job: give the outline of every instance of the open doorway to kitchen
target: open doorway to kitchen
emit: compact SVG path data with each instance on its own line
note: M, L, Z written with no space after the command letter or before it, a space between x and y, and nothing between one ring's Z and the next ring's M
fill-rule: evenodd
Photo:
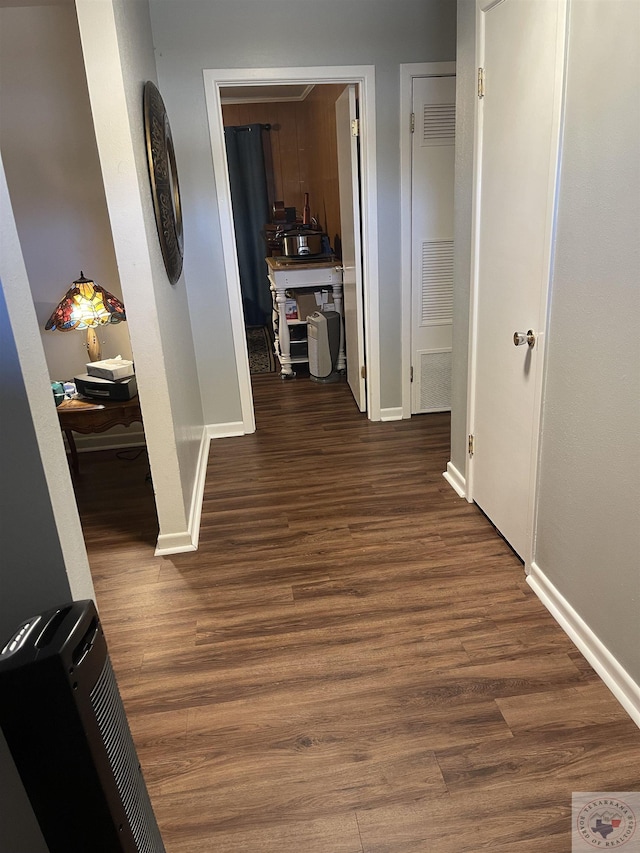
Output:
M237 366L245 432L255 430L252 391L248 359L241 284L224 131L225 125L232 121L236 127L256 124L273 126L281 121L267 121L268 113L255 111L250 115L243 109L229 110L231 100L249 102L261 94L263 98L274 97L271 103L284 102L296 88L308 95L315 90L317 98L337 96L349 83L354 86L359 104L360 139L356 152L359 181L348 188L353 204L362 214L361 234L363 250L357 260L361 272L360 315L357 327L367 374L365 407L369 418L375 420L380 418L379 381L377 232L377 211L375 169L375 101L373 67L343 67L268 69L235 69L205 70L204 74L217 195ZM306 190L299 174L297 178L289 176L289 191L282 182L279 189L284 198L274 198L270 203L280 202L279 213L282 218L304 216L305 191L309 194L311 220L322 221L322 229L329 241L335 243L335 223L340 215L324 209L324 204L314 204L311 185ZM278 193L274 175L272 192ZM270 137L268 144L273 148L275 139ZM265 281L268 267L265 261Z
M280 268L289 272L294 280L310 269L338 278L334 268L341 260L340 196L336 132L336 102L344 89L344 84L221 87L220 91L238 263L251 377L265 372L280 373L283 377L302 376L309 370L306 311L316 310L331 311L328 290L307 288L298 292L288 281L286 311L290 336L289 357L292 363L283 365L278 315L274 313L274 296L270 288L270 279L281 279Z

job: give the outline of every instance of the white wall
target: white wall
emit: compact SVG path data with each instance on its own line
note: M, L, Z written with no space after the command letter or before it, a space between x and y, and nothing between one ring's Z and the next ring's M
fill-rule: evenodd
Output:
M199 455L203 433L203 417L184 277L173 287L166 276L157 235L147 169L142 107L143 82L156 76L147 0L133 3L122 0L77 0L76 5L96 136L121 283L129 320L129 326L160 528L159 545L163 548L191 548L191 532L188 528L194 504Z
M633 679L640 685L640 360L638 352L638 324L640 317L640 79L640 5L619 0L580 0L570 6L565 125L546 372L537 533L536 563Z
M381 403L384 408L401 406L399 125L399 67L400 63L454 60L455 47L455 3L447 0L246 0L151 0L150 7L160 86L171 119L183 197L185 229L185 274L188 286L205 417L207 423L226 423L242 420L234 359L204 95L202 69L211 68L343 65L376 65L376 88L381 354Z
M75 374L84 372L87 359L86 332L44 332L44 325L73 280L78 278L81 270L120 298L121 292L92 121L74 5L59 5L0 8L0 115L0 142L14 211L51 379L71 380ZM131 350L126 323L101 328L99 333L104 357L120 354L130 358Z

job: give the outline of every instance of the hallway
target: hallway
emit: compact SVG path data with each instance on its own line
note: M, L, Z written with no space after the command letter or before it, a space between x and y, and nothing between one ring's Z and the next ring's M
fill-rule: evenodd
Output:
M521 564L478 509L457 497L442 477L449 455L449 416L441 413L390 423L372 423L357 412L345 384L321 386L302 379L290 382L266 374L252 378L258 431L252 436L212 441L198 552L156 559L153 501L144 458L115 465L111 454L84 456L78 496L99 606L115 671L168 853L478 853L570 852L571 792L636 790L640 781L640 733L527 586Z

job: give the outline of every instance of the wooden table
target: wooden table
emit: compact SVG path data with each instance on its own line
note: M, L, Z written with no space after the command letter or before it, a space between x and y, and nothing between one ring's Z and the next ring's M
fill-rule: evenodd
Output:
M135 422L143 422L138 398L137 396L130 400L124 401L93 401L78 398L66 399L57 407L57 411L61 428L65 434L69 445L72 463L72 469L76 475L79 471L78 455L73 433L90 434L104 432L117 425L128 426Z

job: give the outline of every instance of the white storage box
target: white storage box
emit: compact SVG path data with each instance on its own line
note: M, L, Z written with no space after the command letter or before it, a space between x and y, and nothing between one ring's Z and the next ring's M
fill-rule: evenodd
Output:
M94 376L114 381L127 378L134 375L134 367L133 362L120 358L113 358L86 364L87 372L90 376Z

